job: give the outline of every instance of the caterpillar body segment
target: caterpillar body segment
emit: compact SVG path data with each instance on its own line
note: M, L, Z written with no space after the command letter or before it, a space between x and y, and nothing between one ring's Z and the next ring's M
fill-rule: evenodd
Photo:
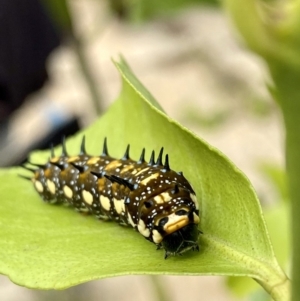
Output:
M170 168L168 154L163 161L163 147L155 161L154 150L148 163L145 160L145 148L138 161L132 160L129 155L129 144L122 159L115 159L108 154L107 142L105 138L102 154L98 156L87 155L85 148L85 139L83 138L78 156L68 156L64 141L61 156L55 156L52 149L51 157L45 165L38 165L31 163L36 169L25 167L34 173L31 179L36 190L45 202L70 205L80 212L88 213L105 220L112 220L122 225L130 226L137 230L143 237L161 248L165 249L165 258L171 255L180 255L189 250L199 250L198 240L200 231L198 229L200 218L198 203L194 190L181 172L177 173Z

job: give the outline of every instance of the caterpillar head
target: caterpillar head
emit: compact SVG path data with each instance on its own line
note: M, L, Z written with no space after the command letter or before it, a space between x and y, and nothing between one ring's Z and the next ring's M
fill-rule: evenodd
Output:
M164 238L161 243L162 247L164 248L166 252L165 255L165 259L171 255L181 254L189 250L195 250L199 251L199 247L198 242L200 232L198 228L197 224L189 224L172 233L164 237Z
M152 231L152 241L166 250L165 258L171 255L181 254L189 250L199 250L198 241L200 232L198 229L198 225L200 221L198 205L195 194L182 187L175 187L176 192L174 194L174 188L167 193L171 196L177 196L171 198L167 203L161 204L157 208L158 213L154 219L154 227Z

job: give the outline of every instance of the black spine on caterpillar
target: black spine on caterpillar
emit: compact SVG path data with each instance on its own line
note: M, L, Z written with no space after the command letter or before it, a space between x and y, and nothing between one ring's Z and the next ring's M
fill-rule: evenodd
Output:
M51 157L45 165L32 164L38 169L25 168L35 173L31 179L35 188L44 201L51 203L63 203L73 206L77 211L90 213L101 219L113 220L122 225L130 225L147 239L166 251L165 258L171 255L181 254L189 250L199 250L198 240L200 231L198 229L199 219L199 208L195 193L191 186L181 172L177 173L170 168L168 154L163 162L163 148L161 149L156 162L153 150L149 163L145 162L145 149L143 149L140 159L136 161L130 159L128 146L124 155L121 159L115 159L108 155L107 143L105 138L102 154L98 156L89 156L85 150L85 140L83 137L79 155L75 156L68 156L66 149L65 142L62 143L62 156L55 156L52 148Z

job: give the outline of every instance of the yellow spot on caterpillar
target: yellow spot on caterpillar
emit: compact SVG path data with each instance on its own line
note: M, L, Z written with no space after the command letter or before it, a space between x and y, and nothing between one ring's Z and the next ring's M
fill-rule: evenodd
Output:
M189 224L189 220L187 216L179 216L173 213L168 216L168 221L164 226L164 231L168 234L172 233L185 226Z
M140 182L142 185L147 185L149 181L151 181L153 179L157 179L159 177L159 173L155 173L153 174L148 177L144 179Z
M198 208L199 210L199 204L197 200L196 195L195 195L191 193L190 196L190 197L195 204L197 210Z
M103 177L103 178L98 179L98 189L101 193L105 188L105 186L106 178Z
M109 198L101 195L99 198L101 205L105 210L109 211L111 206L110 203L110 202Z
M142 173L147 171L148 169L149 171L149 167L146 168L141 170L135 175L137 176Z
M87 162L88 165L92 165L97 163L99 161L99 157L94 157L90 158Z
M59 161L60 157L53 157L55 158L51 158L50 161L51 162L55 163Z
M154 201L158 204L165 203L163 202L168 202L172 199L171 195L167 192L163 192L165 193L162 193L154 197Z
M49 191L54 195L56 191L56 187L54 182L49 179L47 179L46 183Z
M150 236L150 231L147 227L146 229L146 226L143 220L141 219L140 218L138 225L138 230L143 236L148 237Z
M131 171L131 174L134 175L139 171L136 169L135 169Z
M46 179L47 178L53 176L51 175L52 171L52 169L48 169L50 168L47 169L44 171Z
M73 192L71 188L69 186L65 185L63 188L64 195L68 198L71 199L73 196Z
M93 202L93 196L89 191L85 190L83 190L82 193L83 200L88 204L91 205Z
M124 200L119 200L115 198L113 200L114 202L114 206L117 213L119 214L123 213L121 212L126 210L125 209Z
M72 156L74 157L70 157L67 161L68 163L73 162L78 160L80 158L77 156Z
M105 167L105 170L115 169L116 168L122 165L122 164L119 160L115 160L111 162Z
M41 182L36 180L34 183L34 185L36 189L39 193L42 193L44 190L44 188Z
M125 167L121 170L121 173L124 173L134 168L134 166L133 165L129 165Z
M165 192L160 194L161 196L164 200L164 202L169 202L172 198L169 192Z
M164 199L160 196L162 195L158 195L154 197L154 202L155 200L156 204L160 204L164 203Z
M163 238L162 237L160 233L156 230L153 230L152 233L152 238L154 242L155 243L157 244L161 242Z

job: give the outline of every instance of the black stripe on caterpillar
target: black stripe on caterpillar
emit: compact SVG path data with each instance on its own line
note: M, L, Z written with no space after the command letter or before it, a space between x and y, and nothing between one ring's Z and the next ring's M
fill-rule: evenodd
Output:
M53 148L51 150L51 157L47 163L43 165L27 162L37 168L33 169L25 165L23 167L33 172L33 177L23 177L31 180L36 190L45 202L58 204L62 203L70 205L80 212L91 213L100 219L113 220L122 225L130 225L148 240L165 250L165 258L171 255L179 255L189 250L199 250L198 238L200 233L198 226L200 220L198 203L194 191L182 172L176 172L170 169L168 155L165 156L165 163L163 163L163 149L162 147L156 161L153 150L149 162L145 162L145 150L144 148L139 160L135 161L129 158L129 144L122 159L115 159L109 155L105 138L101 156L92 156L87 154L85 148L85 138L83 137L79 155L70 157L67 153L64 139L62 145L62 152L61 156L55 156Z

